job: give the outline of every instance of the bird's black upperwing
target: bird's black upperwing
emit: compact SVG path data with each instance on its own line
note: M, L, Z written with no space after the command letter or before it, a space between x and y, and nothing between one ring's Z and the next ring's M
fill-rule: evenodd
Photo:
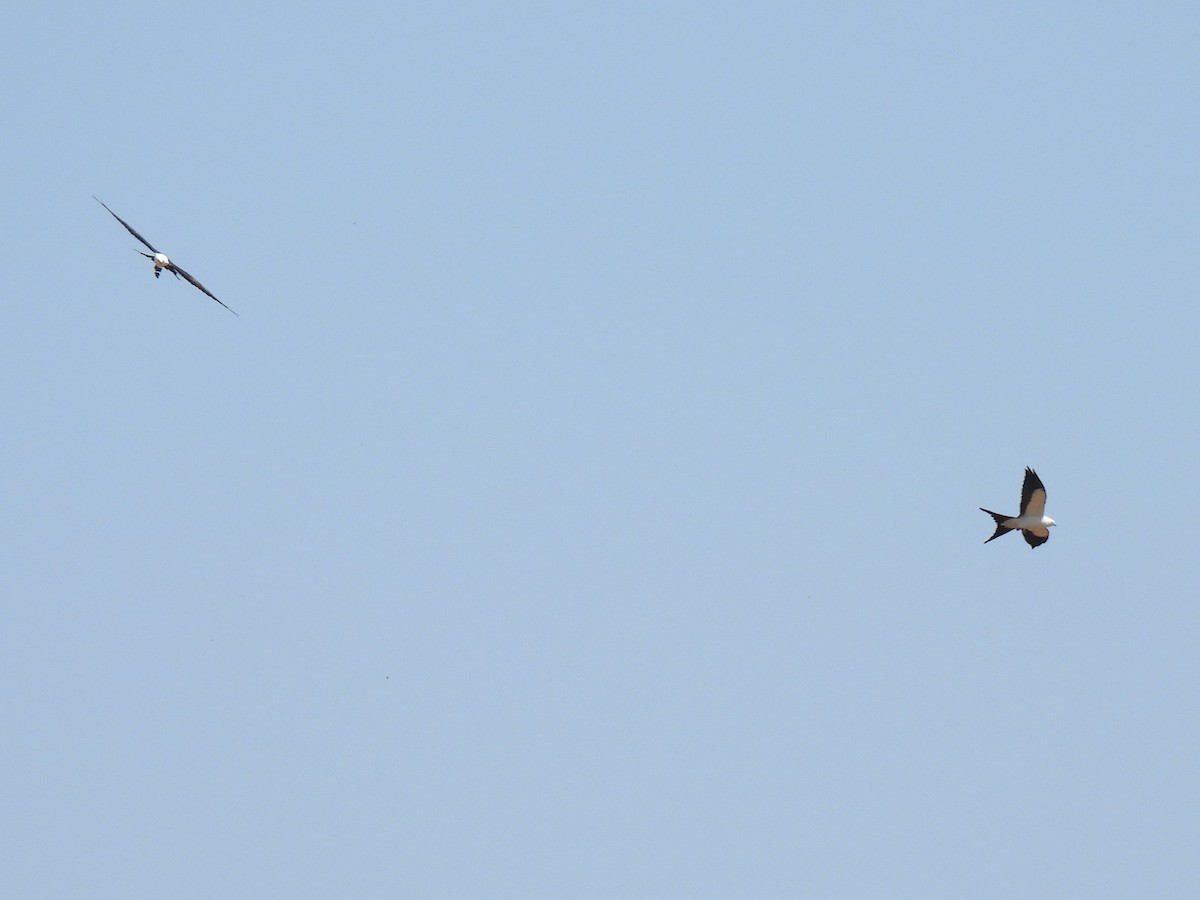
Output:
M122 219L105 204L93 195L93 197L137 239L154 253L159 253L148 241L126 222Z
M187 272L173 263L167 266L168 270L185 279L202 292L234 314L239 315L220 300L207 289L197 280Z
M1024 516L1032 513L1040 518L1044 513L1046 494L1044 485L1034 470L1027 467L1023 484L1020 511L1019 515Z

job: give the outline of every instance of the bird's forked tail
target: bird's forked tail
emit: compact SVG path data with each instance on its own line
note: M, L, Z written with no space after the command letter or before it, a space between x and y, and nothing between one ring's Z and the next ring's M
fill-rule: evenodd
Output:
M979 509L991 516L995 521L997 525L996 532L984 542L985 544L1014 529L1007 527L1002 523L1008 521L1011 517L981 508Z

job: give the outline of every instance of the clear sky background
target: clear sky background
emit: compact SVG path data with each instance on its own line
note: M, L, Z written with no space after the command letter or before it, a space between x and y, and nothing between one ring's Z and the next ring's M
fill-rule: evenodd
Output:
M15 5L0 33L5 197L0 655L0 894L6 897L1194 897L1200 895L1198 468L1199 8L1193 3L637 3L249 4L215 3ZM1024 466L1042 474L1057 527L1036 552L1016 535L982 546L994 527L978 506L1016 513ZM241 315L151 268L94 193Z

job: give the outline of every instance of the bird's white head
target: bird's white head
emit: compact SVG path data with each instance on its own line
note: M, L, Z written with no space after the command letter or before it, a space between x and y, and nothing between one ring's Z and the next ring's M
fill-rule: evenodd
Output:
M1046 518L1044 524L1048 527L1057 525L1053 519Z
M158 252L152 257L156 268L161 268L169 266L170 262L168 258L165 254Z

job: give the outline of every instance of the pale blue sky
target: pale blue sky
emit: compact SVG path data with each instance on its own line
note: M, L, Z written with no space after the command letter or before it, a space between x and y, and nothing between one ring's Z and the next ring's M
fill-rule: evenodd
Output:
M1 679L0 895L7 897L1195 897L1200 891L1198 468L1199 9L1192 3L806 4L69 4L8 9L2 34L5 317L0 350L4 394ZM983 547L993 525L978 506L1015 512L1025 465L1042 474L1057 527L1036 552L1014 535ZM186 284L152 272L94 193L242 315L237 319Z

